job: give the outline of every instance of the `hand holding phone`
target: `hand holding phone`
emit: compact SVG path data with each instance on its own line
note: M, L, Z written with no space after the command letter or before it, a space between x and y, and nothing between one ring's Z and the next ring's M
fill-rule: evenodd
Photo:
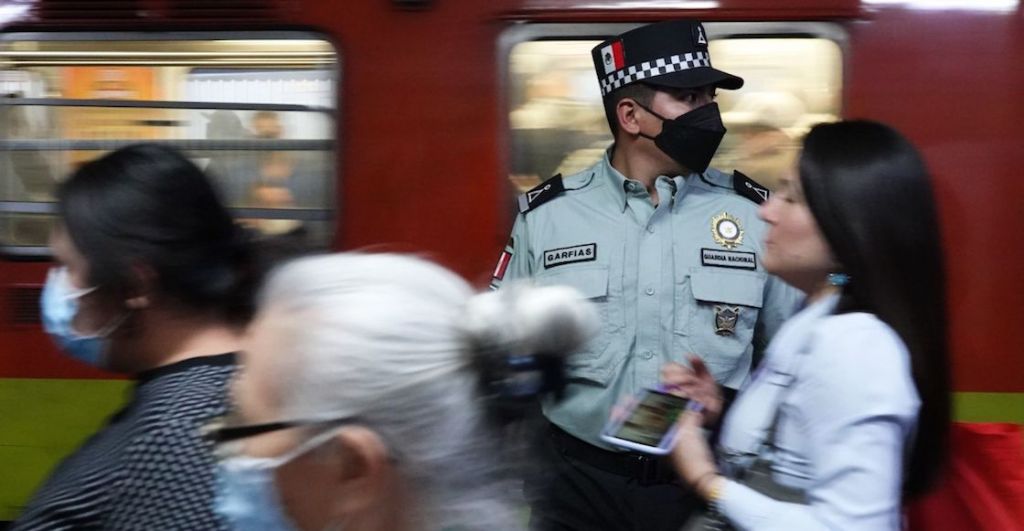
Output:
M677 430L676 421L687 406L689 400L669 393L651 389L645 389L627 403L622 414L614 415L603 429L601 435L602 439L610 443L624 448L657 455L665 455L671 451L675 443Z
M690 366L688 367L678 363L668 363L661 368L661 388L678 392L703 405L703 415L706 426L714 425L719 419L723 405L723 399L722 390L700 357L691 353L687 355Z

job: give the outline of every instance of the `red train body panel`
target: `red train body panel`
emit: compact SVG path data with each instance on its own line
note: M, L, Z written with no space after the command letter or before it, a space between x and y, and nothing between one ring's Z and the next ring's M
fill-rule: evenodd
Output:
M1024 42L1020 7L992 11L917 9L903 5L864 5L854 0L761 2L750 0L690 3L695 9L671 9L656 2L436 0L419 9L404 9L386 0L337 3L331 1L229 2L208 11L169 1L136 3L150 15L141 19L104 17L102 11L89 11L89 2L39 2L22 18L8 21L6 30L120 30L305 28L321 33L335 43L342 58L336 248L392 248L426 253L483 285L510 227L509 205L513 192L505 179L508 143L503 92L499 72L498 38L511 24L537 22L634 22L689 16L709 21L813 20L838 22L850 35L845 55L843 115L884 120L906 132L923 150L935 174L948 254L952 335L957 391L1024 392L1024 327L1017 325L1024 313L1019 302L1024 290L1024 251L1017 240L1024 228L1018 204L1024 188L1017 174L1022 165L1024 70L1019 68ZM86 377L99 375L68 364L54 353L36 326L16 326L6 317L0 330L0 372L6 377ZM4 286L39 283L47 264L3 262L0 273Z

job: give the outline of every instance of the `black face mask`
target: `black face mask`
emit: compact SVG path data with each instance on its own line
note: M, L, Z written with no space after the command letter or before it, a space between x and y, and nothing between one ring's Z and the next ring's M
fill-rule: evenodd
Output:
M652 140L659 149L691 171L702 173L706 170L719 146L726 131L720 115L718 104L713 102L692 110L674 119L667 119L645 106L638 103L645 110L663 121L663 131L653 138L641 132L640 136Z

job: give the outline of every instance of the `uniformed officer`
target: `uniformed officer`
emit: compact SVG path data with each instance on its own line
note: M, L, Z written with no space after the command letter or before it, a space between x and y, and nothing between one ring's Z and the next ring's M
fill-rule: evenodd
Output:
M753 361L783 320L791 314L797 299L795 290L763 271L759 258L764 227L755 212L769 191L739 173L731 175L707 167L725 132L714 97L716 88L739 89L744 80L711 67L705 30L699 22L679 20L642 26L598 45L592 53L614 142L602 160L585 171L563 178L555 176L519 198L519 213L510 239L494 273L492 288L526 276L541 284L572 285L595 303L603 320L602 332L569 361L569 384L562 401L543 405L551 429L540 445L548 458L549 478L534 478L528 487L534 499L533 526L540 529L611 529L678 530L697 501L677 483L667 463L638 453L624 452L603 442L599 435L613 405L622 397L659 384L659 367L670 362L684 362L687 353L698 353L719 383L734 390L744 381Z

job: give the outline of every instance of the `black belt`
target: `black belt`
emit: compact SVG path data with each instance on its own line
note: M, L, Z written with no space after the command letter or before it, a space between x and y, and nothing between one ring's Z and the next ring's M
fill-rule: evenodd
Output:
M562 454L609 473L636 479L642 485L666 484L675 482L678 477L668 459L657 456L631 452L618 452L606 450L587 443L570 435L551 423L549 432L552 440Z

